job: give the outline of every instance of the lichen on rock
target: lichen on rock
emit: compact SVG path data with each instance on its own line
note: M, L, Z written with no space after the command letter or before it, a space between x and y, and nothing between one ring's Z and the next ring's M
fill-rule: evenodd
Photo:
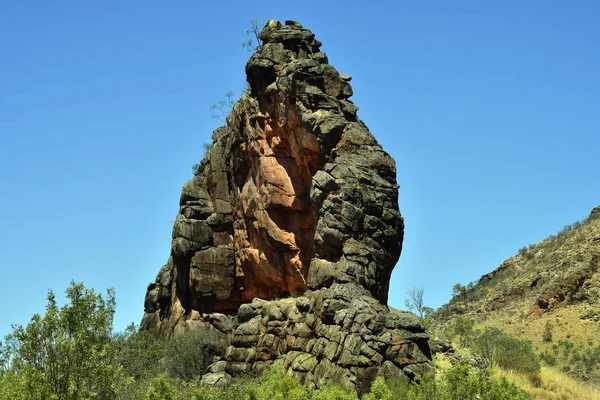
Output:
M408 376L428 367L430 356L424 329L410 313L390 312L386 306L390 275L400 255L403 235L403 220L399 212L395 162L381 147L357 115L358 108L348 99L352 94L349 75L339 74L327 59L313 33L292 20L283 24L271 19L259 35L263 42L245 66L249 88L227 117L227 125L214 131L212 144L194 177L184 185L175 224L170 259L147 290L142 327L164 338L203 324L214 325L215 315L237 314L241 323L230 331L232 344L224 356L226 373L260 371L279 357L286 356L285 366L311 385L321 386L329 375L352 386L367 368Z

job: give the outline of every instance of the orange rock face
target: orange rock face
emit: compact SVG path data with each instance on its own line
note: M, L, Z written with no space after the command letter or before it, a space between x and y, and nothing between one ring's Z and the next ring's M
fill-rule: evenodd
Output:
M237 256L235 261L236 273L236 289L239 293L240 302L250 302L254 297L271 298L284 294L299 295L307 289L306 279L310 262L314 255L314 239L317 217L315 206L310 202L310 192L312 177L316 171L322 168L319 145L315 135L303 129L295 113L286 112L286 103L270 104L265 111L253 115L247 112L243 117L247 122L244 134L250 140L239 147L239 151L246 153L247 163L238 165L235 174L245 174L238 187L234 227L234 246Z

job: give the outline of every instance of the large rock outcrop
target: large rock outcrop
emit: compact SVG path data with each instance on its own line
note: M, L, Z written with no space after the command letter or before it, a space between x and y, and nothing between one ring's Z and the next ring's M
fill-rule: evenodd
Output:
M165 337L207 324L231 335L231 345L216 373L261 371L278 357L286 355L286 366L310 384L320 386L328 375L352 385L366 371L391 374L412 374L428 368L430 356L424 329L412 314L389 310L386 306L390 274L400 255L404 224L399 211L395 164L356 115L357 107L348 99L352 94L349 75L340 74L329 63L313 33L291 20L283 25L272 19L258 36L263 41L246 65L248 88L227 117L227 125L214 131L212 144L194 177L184 185L175 224L170 258L147 291L142 327ZM232 324L226 315L238 315L238 323Z

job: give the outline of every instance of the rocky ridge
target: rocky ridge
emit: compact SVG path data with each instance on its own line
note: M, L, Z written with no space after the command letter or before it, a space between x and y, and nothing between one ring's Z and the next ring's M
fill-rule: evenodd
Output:
M474 329L480 331L489 327L497 328L519 339L531 341L536 353L547 367L597 387L600 383L600 368L597 361L600 350L598 334L600 327L600 207L595 207L586 218L564 227L554 235L538 243L522 247L517 254L509 258L492 271L484 275L478 280L460 288L450 302L430 315L433 329L449 339L470 322L474 323ZM432 351L444 351L432 340ZM555 389L547 389L553 396ZM457 359L452 354L448 359Z
M566 226L555 235L550 236L542 242L521 248L518 254L506 260L493 271L482 276L477 283L468 288L437 312L438 317L449 316L456 314L471 313L483 316L490 312L520 308L525 313L541 314L570 303L580 303L595 306L600 298L600 206L593 209L587 218Z
M240 98L227 118L227 125L214 131L212 144L194 177L184 185L175 224L170 259L147 289L142 327L164 338L202 326L211 326L229 335L230 345L220 361L212 365L204 381L213 383L226 381L231 374L263 370L277 359L285 356L285 367L308 385L318 387L331 379L350 387L375 374L410 377L431 368L428 338L417 318L411 313L392 311L386 306L390 274L401 253L403 221L399 211L395 164L356 115L358 108L348 99L352 94L349 75L339 74L329 63L313 33L292 20L283 24L271 19L259 35L262 42L245 66L249 88Z

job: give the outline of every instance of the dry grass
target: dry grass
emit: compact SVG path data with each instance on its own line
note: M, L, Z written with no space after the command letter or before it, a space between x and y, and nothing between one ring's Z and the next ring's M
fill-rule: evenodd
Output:
M481 329L487 326L493 326L502 329L519 338L529 340L533 342L537 350L543 350L550 347L552 343L543 342L542 337L547 322L551 323L553 342L557 342L561 340L568 340L578 343L586 343L591 342L598 345L598 323L590 320L583 320L579 318L585 310L591 308L600 310L600 304L591 306L586 304L577 304L556 309L541 315L529 315L525 317L521 317L501 312L490 313L487 320L480 324L476 325L476 329Z
M493 370L492 377L497 378L505 377L507 379L514 382L522 389L530 393L534 399L549 400L596 400L600 399L600 389L586 384L582 381L576 380L554 369L546 367L542 367L540 374L541 382L535 385L528 376L505 371L498 369Z

